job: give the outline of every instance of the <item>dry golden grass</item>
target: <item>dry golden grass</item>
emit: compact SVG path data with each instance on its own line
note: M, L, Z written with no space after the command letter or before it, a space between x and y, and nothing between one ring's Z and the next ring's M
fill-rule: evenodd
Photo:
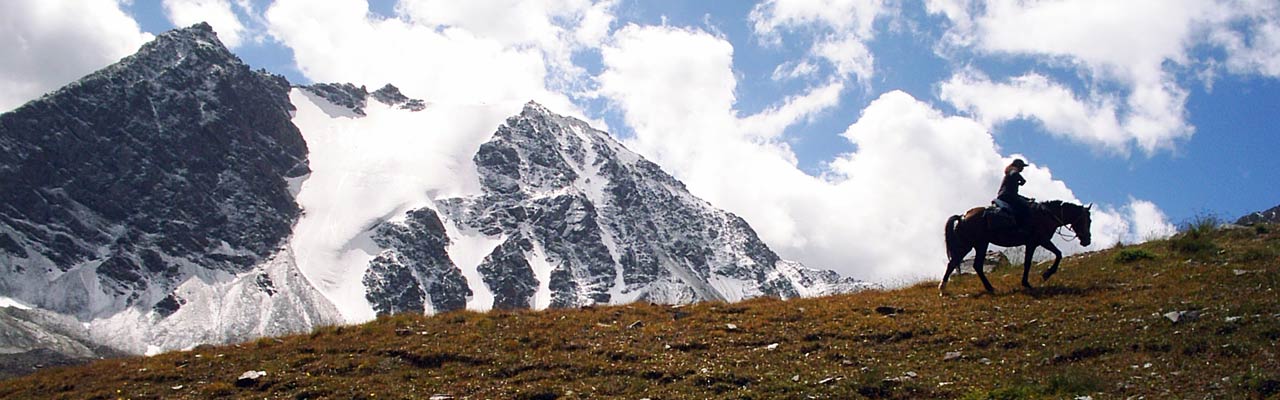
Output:
M998 294L982 294L975 275L953 277L949 297L939 297L934 282L897 290L800 300L759 299L735 304L707 303L681 307L642 304L535 312L451 313L429 317L402 315L355 326L327 328L308 334L145 357L106 360L79 367L54 369L0 383L0 398L289 398L424 399L436 394L475 399L686 398L802 399L807 398L1072 398L1081 394L1101 398L1263 398L1280 393L1280 296L1275 292L1280 274L1280 236L1274 226L1210 232L1216 251L1186 253L1164 240L1070 257L1052 281L1033 291L1019 288L1020 269L1004 267L991 274ZM268 374L249 387L237 387L234 380L247 370L264 370ZM1199 319L1174 324L1161 315L1173 311L1198 311ZM1147 257L1116 256L1124 249L1140 249ZM900 311L887 317L876 309L889 306Z

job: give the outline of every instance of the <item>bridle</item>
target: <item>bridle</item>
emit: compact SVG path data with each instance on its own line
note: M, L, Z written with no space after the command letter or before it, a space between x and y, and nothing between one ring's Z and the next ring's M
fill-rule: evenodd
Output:
M1055 230L1055 234L1067 241L1075 240L1079 237L1078 233L1074 231L1074 224L1083 218L1089 210L1089 207L1083 206L1079 206L1082 211L1072 222L1065 222L1065 214L1064 216L1065 207L1059 207L1056 215L1050 214L1055 220L1058 226ZM1061 230L1064 226L1071 232L1070 236L1063 234ZM1067 205L1063 202L1063 206Z

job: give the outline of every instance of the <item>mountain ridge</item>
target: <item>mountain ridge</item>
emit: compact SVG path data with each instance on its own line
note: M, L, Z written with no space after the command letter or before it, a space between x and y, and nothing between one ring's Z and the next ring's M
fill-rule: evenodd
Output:
M1280 223L1280 205L1278 205L1269 209L1248 214L1237 219L1235 223L1241 225L1251 225L1267 223L1272 224Z

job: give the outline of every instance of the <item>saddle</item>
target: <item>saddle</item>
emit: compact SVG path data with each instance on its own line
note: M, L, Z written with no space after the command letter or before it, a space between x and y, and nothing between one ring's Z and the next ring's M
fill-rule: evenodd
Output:
M1013 212L1005 202L1000 200L995 200L986 208L984 213L985 219L988 229L993 231L1011 229L1016 227L1016 220Z
M984 210L985 220L989 229L993 231L1008 230L1013 230L1019 228L1014 212L1009 204L1002 199L996 199ZM1032 201L1028 201L1029 210L1033 212L1039 208L1039 203Z

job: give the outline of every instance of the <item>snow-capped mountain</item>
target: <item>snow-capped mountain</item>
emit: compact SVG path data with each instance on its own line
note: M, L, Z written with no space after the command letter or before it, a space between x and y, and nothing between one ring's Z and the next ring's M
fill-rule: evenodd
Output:
M88 325L91 339L130 352L187 347L195 343L243 340L258 336L308 330L318 325L337 323L333 307L302 278L285 243L301 211L293 199L287 179L307 174L307 145L292 122L288 82L277 76L251 70L222 46L208 24L162 34L131 56L0 117L0 264L0 295L76 318Z
M570 307L606 303L624 303L637 300L664 303L683 303L705 300L735 301L760 295L786 298L858 290L866 284L828 272L814 271L780 259L740 217L718 209L689 193L681 182L602 132L582 121L557 115L535 103L528 103L519 115L509 118L475 154L483 194L477 196L440 200L438 205L447 219L460 225L459 232L501 237L501 244L474 269L484 283L469 286L490 292L493 308Z
M781 259L762 242L746 222L691 195L679 181L582 120L560 116L535 103L475 105L435 104L409 98L391 84L372 92L352 84L320 84L293 88L281 77L250 69L223 46L206 23L160 35L136 54L0 117L0 269L0 300L36 307L39 321L59 321L58 326L23 337L70 337L136 354L309 330L317 326L365 321L381 314L469 309L570 307L643 301L670 303L772 296L787 298L861 290L871 285ZM7 352L39 348L38 340L24 340ZM83 350L60 338L62 348L83 358Z
M682 303L704 300L734 301L757 296L800 297L862 290L873 285L779 259L741 218L717 209L687 192L683 184L613 138L578 119L558 115L535 103L514 106L519 113L502 121L493 117L513 114L511 105L467 106L428 104L418 110L403 108L404 102L368 101L377 94L349 84L323 84L294 90L295 120L307 139L313 172L302 185L298 198L306 212L294 233L293 248L308 255L300 267L352 322L394 312L436 312L462 309L571 307L639 301ZM358 191L386 194L375 199L353 194Z

